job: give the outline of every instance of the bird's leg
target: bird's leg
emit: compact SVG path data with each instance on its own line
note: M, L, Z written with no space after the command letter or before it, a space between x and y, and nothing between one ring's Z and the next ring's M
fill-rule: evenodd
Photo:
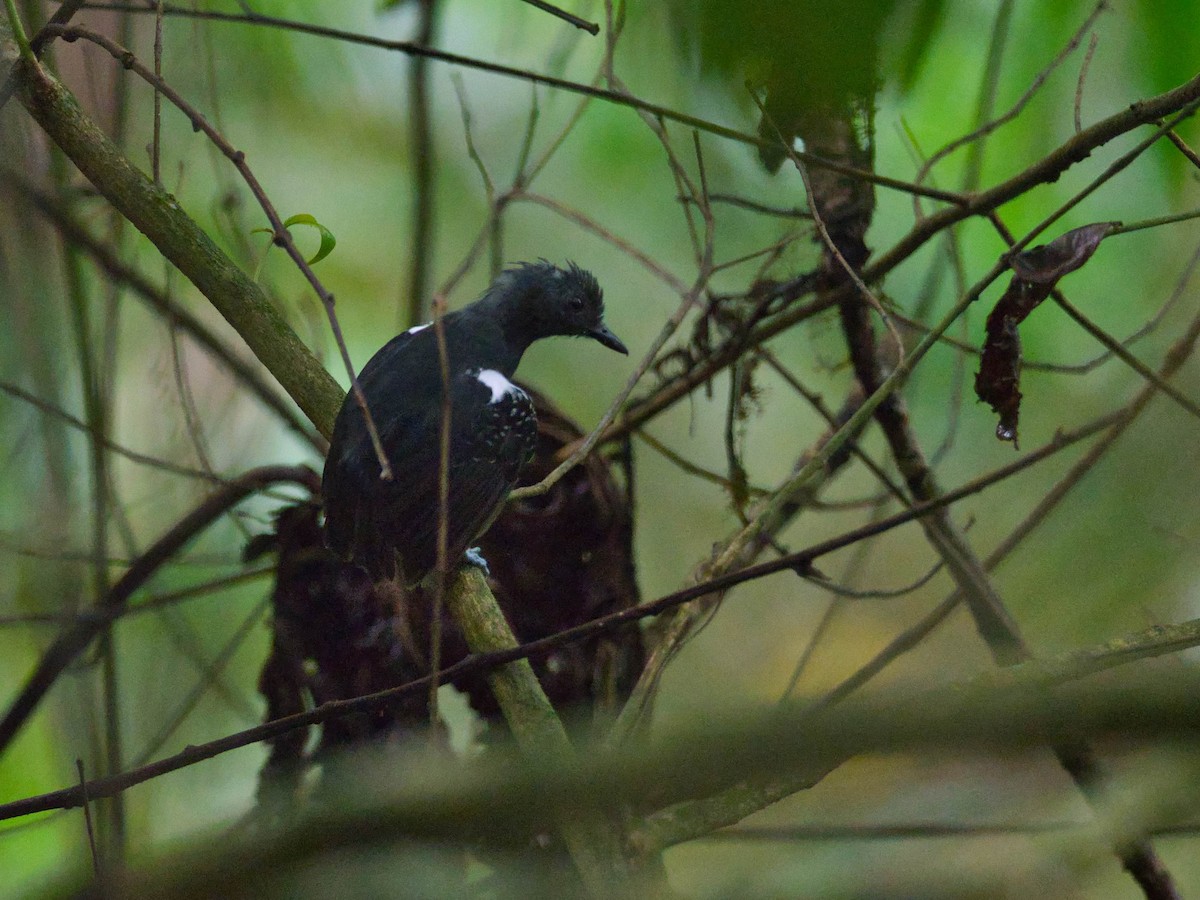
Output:
M473 547L466 550L464 558L467 563L473 565L481 570L485 577L490 577L491 573L490 568L479 547Z

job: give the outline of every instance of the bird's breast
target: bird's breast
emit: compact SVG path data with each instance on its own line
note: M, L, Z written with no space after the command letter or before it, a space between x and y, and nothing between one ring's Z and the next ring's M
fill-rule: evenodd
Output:
M482 370L474 375L480 384L488 389L487 399L475 418L473 432L469 440L469 454L473 462L487 462L498 466L508 479L515 480L517 474L532 453L535 445L537 432L536 416L531 399L526 392L495 370Z

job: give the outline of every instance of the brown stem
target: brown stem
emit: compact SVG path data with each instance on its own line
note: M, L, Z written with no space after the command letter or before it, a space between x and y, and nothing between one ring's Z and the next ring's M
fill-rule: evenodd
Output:
M257 285L181 210L178 201L134 166L83 111L69 91L43 69L19 63L15 67L21 102L42 128L99 191L154 244L206 296L237 331L324 436L328 436L345 394L294 332Z
M315 472L305 467L269 466L253 470L217 489L148 548L112 586L99 605L106 615L79 619L61 635L44 654L0 722L0 755L5 750L59 676L97 636L106 631L111 622L122 614L129 599L158 569L217 518L246 497L270 485L282 482L298 484L315 494L319 492L319 480Z

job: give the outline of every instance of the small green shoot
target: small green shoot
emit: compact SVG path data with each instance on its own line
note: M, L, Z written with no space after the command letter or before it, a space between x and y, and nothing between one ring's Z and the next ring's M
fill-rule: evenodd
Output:
M284 227L289 229L294 225L306 225L316 228L320 235L320 243L317 252L306 261L309 266L314 265L329 255L336 246L336 239L330 230L321 224L311 214L301 213L290 216L283 222ZM268 227L254 228L251 233L265 233L274 236L274 230ZM265 260L265 252L254 272L254 280L257 281L262 264Z

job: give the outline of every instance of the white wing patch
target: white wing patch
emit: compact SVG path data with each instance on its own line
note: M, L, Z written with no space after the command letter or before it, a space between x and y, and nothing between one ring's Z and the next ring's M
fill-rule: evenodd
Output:
M405 333L410 336L414 335L427 328L431 326L428 322L425 324L417 325L407 330Z
M491 369L477 371L476 376L479 381L490 389L491 395L489 403L494 404L500 402L507 394L523 394L524 392L498 371Z

